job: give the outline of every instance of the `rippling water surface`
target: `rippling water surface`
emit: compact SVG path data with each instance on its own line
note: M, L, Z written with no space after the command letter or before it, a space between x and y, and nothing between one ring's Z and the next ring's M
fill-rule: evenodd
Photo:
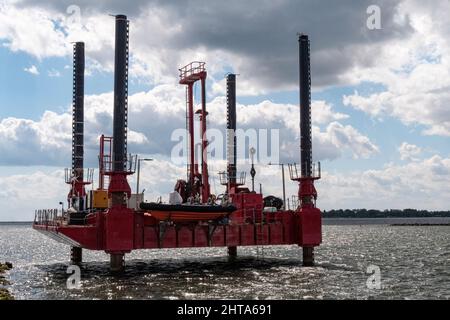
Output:
M24 225L0 225L0 261L11 261L14 267L9 274L10 290L17 299L246 299L450 299L450 226L403 227L362 225L354 226L324 226L323 245L316 249L316 267L301 267L301 250L295 246L266 247L262 250L255 247L239 248L237 261L228 261L225 248L145 250L136 251L126 256L127 266L126 273L119 277L109 275L108 256L102 252L83 251L84 261L81 269L82 289L70 290L66 287L69 247L59 244ZM367 289L366 282L369 276L366 272L369 265L380 266L382 289Z

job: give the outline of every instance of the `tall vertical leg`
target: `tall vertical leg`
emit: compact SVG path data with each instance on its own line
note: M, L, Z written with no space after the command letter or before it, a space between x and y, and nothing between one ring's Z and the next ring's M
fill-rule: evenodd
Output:
M235 246L229 246L228 249L228 256L231 258L236 258L237 256L237 247Z
M82 261L82 248L78 247L71 247L71 263L74 264L80 264Z
M110 271L114 273L122 273L124 270L125 265L124 260L124 254L110 254Z
M188 126L189 140L189 178L189 187L191 191L194 184L195 164L195 148L194 123L193 100L193 84L189 84L188 87L188 122L189 128ZM193 196L192 192L188 197Z
M314 266L314 247L303 247L303 266Z
M207 128L207 123L206 100L206 77L202 77L201 80L202 109L201 114L201 128L202 150L201 164L202 178L202 202L207 203L209 199L210 195L210 190L208 169L207 160L207 151L208 143L206 134Z

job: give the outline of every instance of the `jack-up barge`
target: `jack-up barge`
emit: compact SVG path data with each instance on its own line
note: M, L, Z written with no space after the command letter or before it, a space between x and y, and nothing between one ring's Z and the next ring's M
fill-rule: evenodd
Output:
M93 170L84 168L84 42L74 43L72 167L66 170L66 181L70 186L68 197L68 210L36 210L33 228L58 241L71 246L71 262L76 264L82 262L82 249L101 250L109 254L111 271L118 272L123 271L125 264L124 256L133 250L142 249L205 247L227 247L229 256L237 256L237 246L297 245L303 248L303 266L314 265L314 247L319 246L322 240L321 223L321 212L316 206L317 193L313 182L320 178L320 164L316 167L312 162L311 123L311 104L310 47L308 35L299 35L300 129L300 167L289 165L290 179L299 183L298 206L295 210L286 210L285 205L272 210L266 207L262 194L245 187L245 173L237 172L236 159L236 74L227 75L227 169L220 177L225 189L224 196L219 201L210 191L208 168L206 156L208 145L206 137L206 80L207 74L204 62L194 62L180 69L179 83L186 86L187 124L189 135L189 157L186 180L178 180L173 194L176 202L168 204L143 202L143 194L132 194L127 177L135 172L136 158L127 154L128 96L129 20L123 15L116 15L115 20L115 56L113 137L101 135L99 162L99 189L86 191L86 186L93 182ZM193 87L196 80L201 82L201 109L194 113L200 116L202 154L200 171L195 161Z

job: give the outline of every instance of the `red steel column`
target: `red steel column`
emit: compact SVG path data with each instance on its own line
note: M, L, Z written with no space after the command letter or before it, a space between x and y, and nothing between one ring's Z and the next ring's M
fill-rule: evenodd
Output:
M106 216L106 252L110 254L110 268L112 272L122 272L124 269L124 254L128 252L133 248L134 228L134 212L126 206L126 198L130 198L131 194L131 189L127 180L127 135L128 113L128 80L129 38L129 23L125 15L116 15L115 38L115 56L114 79L114 104L113 127L113 171L108 189L111 199L111 206L108 210Z
M207 112L206 111L206 71L205 74L201 79L202 108L201 119L201 125L202 147L202 202L205 203L207 202L210 196L210 190L208 173L207 162L207 145L208 143L206 133L207 128L206 123Z
M318 179L312 171L312 150L311 127L311 80L310 57L310 43L307 35L301 34L298 39L299 43L299 62L300 108L300 144L301 176L299 180L299 197L300 203L299 220L301 229L299 241L303 248L303 266L314 266L314 246L321 244L321 212L315 205L317 194L314 184L314 180Z
M195 140L194 133L194 122L193 99L193 83L189 83L188 86L188 124L189 138L188 136L189 142L189 165L190 169L189 180L189 185L191 189L194 184L195 164L195 151L194 138Z

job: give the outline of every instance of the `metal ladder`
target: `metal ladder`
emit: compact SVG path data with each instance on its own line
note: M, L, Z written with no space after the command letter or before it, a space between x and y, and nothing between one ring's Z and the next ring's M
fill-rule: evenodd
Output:
M254 214L255 220L254 218L255 228L255 238L257 247L256 248L257 259L262 258L265 256L264 247L262 243L264 238L264 228L263 230L264 223L262 213L261 214L261 220L259 223L256 221L256 217Z
M127 145L128 123L128 82L129 60L129 22L127 19L126 46L126 53L125 74L125 81L124 86L125 90L125 94L124 113L125 111L124 120L124 127L125 125L124 132L124 159L127 159ZM126 163L123 165L125 166L124 170L126 170Z
M108 189L110 181L110 176L106 173L112 171L112 137L108 137L102 136L100 140L99 168L99 188L104 190Z
M186 108L185 106L186 114L185 112L186 124L185 128L186 130L186 146L185 150L189 152L186 153L187 160L186 164L187 168L187 174L186 181L189 181L190 173L190 168L189 163L190 155L189 153L193 151L191 150L189 150L189 135L188 131L189 125L189 114L188 116L189 108L189 97L188 99L189 93L189 88L190 87L186 86L185 91L185 102Z
M73 75L72 110L72 170L76 170L83 161L83 154L79 155L77 151L78 148L83 147L83 144L79 144L79 141L83 141L83 131L84 121L78 121L77 116L76 109L77 101L83 93L82 87L84 84L83 78L80 79L80 74L81 70L79 70L81 66L78 65L77 44L74 44L73 49ZM79 92L80 86L82 92Z

